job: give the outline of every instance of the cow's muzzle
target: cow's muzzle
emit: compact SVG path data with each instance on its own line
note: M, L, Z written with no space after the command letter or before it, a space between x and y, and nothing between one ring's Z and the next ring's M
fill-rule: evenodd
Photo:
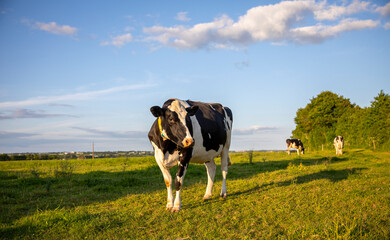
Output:
M194 142L194 139L192 138L185 138L182 142L184 148L187 148L193 146Z

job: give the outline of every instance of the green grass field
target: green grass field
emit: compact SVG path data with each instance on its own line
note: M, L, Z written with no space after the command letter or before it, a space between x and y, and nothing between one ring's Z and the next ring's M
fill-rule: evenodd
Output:
M228 189L228 198L220 199L221 176L220 169L217 169L213 198L206 201L202 200L206 186L207 178L205 167L201 165L190 165L185 178L182 194L182 212L172 213L165 210L166 200L166 190L162 175L152 157L83 160L31 161L0 162L0 239L7 239L273 239L390 239L390 153L378 153L365 150L347 150L343 156L336 157L333 151L310 153L299 157L294 153L289 156L284 152L266 153L254 152L252 165L248 159L248 153L231 153L232 165L229 169L227 185ZM173 175L176 169L172 169Z

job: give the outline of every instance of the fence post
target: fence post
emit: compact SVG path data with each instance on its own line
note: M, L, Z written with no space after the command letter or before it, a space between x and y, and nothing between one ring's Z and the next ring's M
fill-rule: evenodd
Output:
M251 151L248 151L248 155L249 163L252 164L253 154L253 150L249 150Z

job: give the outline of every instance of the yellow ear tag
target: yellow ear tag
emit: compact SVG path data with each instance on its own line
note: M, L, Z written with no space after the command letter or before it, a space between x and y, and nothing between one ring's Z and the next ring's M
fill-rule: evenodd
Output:
M167 140L169 138L167 138L163 135L161 123L161 117L159 117L158 120L158 124L161 136L163 139L163 140Z

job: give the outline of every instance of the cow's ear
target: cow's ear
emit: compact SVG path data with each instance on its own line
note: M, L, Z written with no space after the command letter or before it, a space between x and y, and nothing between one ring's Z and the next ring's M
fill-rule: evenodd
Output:
M197 106L193 106L186 108L186 110L189 116L191 116L196 115L194 114L198 111L199 107Z
M163 114L163 113L162 109L158 106L154 106L150 108L150 110L153 115L153 116L158 117L162 116Z

